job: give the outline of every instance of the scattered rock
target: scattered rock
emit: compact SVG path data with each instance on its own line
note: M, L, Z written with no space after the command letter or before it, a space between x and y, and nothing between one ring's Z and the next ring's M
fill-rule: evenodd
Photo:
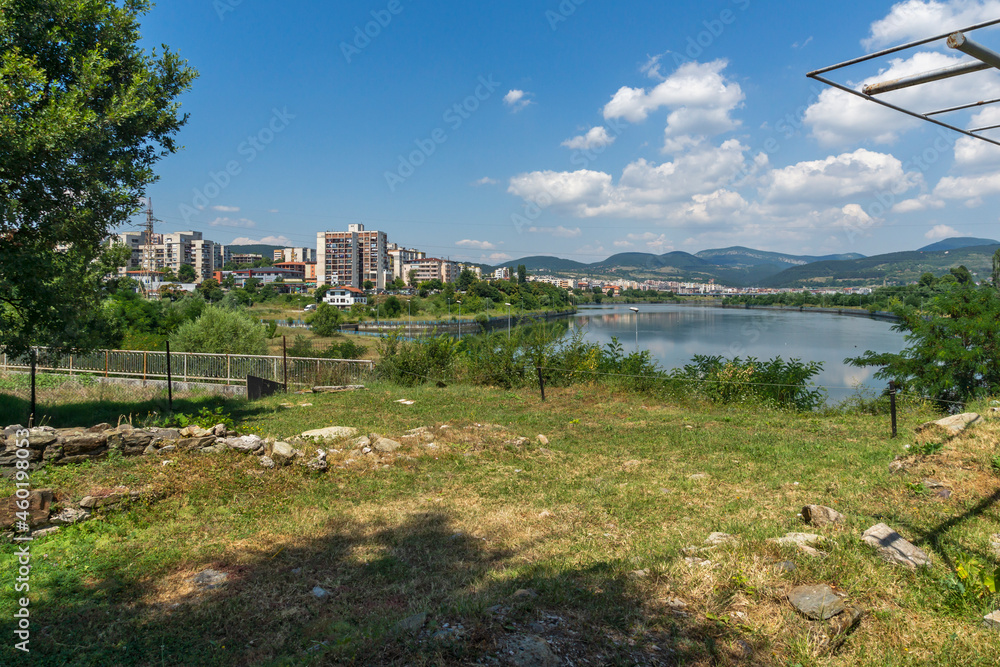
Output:
M311 592L313 596L320 600L324 600L329 599L330 593L321 587L316 585Z
M295 450L290 444L283 442L277 442L273 445L270 456L276 466L283 466L291 464L295 457Z
M712 565L712 561L704 559L697 557L685 557L684 560L685 563L691 566L704 567L709 567Z
M810 633L814 651L818 654L834 652L843 644L847 637L857 626L863 616L863 611L856 607L847 607L845 611L833 617L826 626L813 628Z
M263 456L259 458L259 462L261 466L268 469L272 469L276 467L275 461L271 458L267 456Z
M192 577L192 581L197 585L207 589L211 589L219 587L227 581L229 575L227 573L218 571L213 569L206 569Z
M357 452L364 448L370 447L372 440L367 436L362 436L352 441L352 445Z
M1000 559L1000 534L993 534L990 539L990 547L992 551L994 556L998 559Z
M538 441L540 445L545 446L549 445L549 439L544 435L540 434L536 436Z
M946 489L942 488L943 489L939 489L935 492L935 496L941 499L946 500L950 499L953 493L950 489Z
M828 585L808 585L795 587L788 595L788 600L795 609L811 620L826 620L844 611L845 607L841 600Z
M427 620L428 613L424 612L420 612L400 621L394 625L394 630L397 632L416 634L423 628Z
M90 518L91 512L85 509L72 507L67 507L50 517L49 522L56 525L71 525Z
M539 515L538 514L539 518L549 518L553 516L554 516L552 512L548 510L543 510Z
M916 428L916 432L919 433L930 430L936 430L944 435L951 436L955 435L961 432L971 425L983 419L978 413L963 413L962 414L954 415L938 420L925 423Z
M224 452L228 450L228 446L223 442L223 443L201 448L199 451L204 454L219 454Z
M875 547L881 557L885 560L906 566L912 570L922 566L931 567L931 559L929 555L903 538L884 523L880 523L868 529L863 535L863 541Z
M306 438L314 438L324 440L340 440L355 437L359 431L355 428L339 426L334 426L325 428L307 431L302 433L299 437Z
M80 507L88 510L115 505L123 501L130 499L131 494L123 492L109 494L105 496L85 496L79 503Z
M399 449L402 445L398 442L387 438L379 438L374 445L375 450L381 453L392 453Z
M688 605L685 601L679 598L670 596L663 600L665 606L674 611L681 610L685 609Z
M502 652L506 662L514 667L554 667L560 664L559 658L554 654L546 641L537 635L515 635L505 639L502 645Z
M817 558L825 556L826 554L808 545L804 544L799 544L797 548L800 551L812 557L817 557Z
M700 480L704 480L709 478L709 474L700 473L696 474L690 475L687 479L695 481Z
M794 571L796 569L796 565L793 561L787 560L779 563L775 566L776 571L780 573L785 573Z
M513 599L534 599L538 598L538 593L533 589L518 589L512 596Z
M631 579L638 579L645 578L649 576L649 571L646 569L639 569L641 570L636 570L629 573L628 576Z
M45 537L55 533L60 530L60 526L52 526L37 530L33 530L31 533L32 538L37 539Z
M211 433L217 437L223 438L227 436L227 429L225 425L220 423L214 426Z
M17 513L28 511L28 524L33 526L43 524L49 521L51 513L51 506L54 499L53 493L50 489L32 490L23 500L14 495L0 502L0 529L8 529L12 527L19 521ZM23 510L17 505L23 503L27 500L27 509Z
M984 626L990 629L1000 631L1000 610L998 610L984 617Z
M804 521L808 524L818 527L842 522L846 518L842 514L831 508L820 505L808 505L802 508L802 514Z
M182 428L179 433L182 438L202 438L210 435L214 435L210 430L197 426L187 426L189 427Z
M244 453L254 453L264 448L264 441L258 435L245 435L245 436L226 438L225 442L227 446L237 451Z
M329 466L328 462L324 459L317 458L317 459L312 460L306 464L309 469L319 472L322 472L327 470Z
M796 546L811 545L824 540L823 536L817 534L803 533L786 533L785 536L778 538L770 538L766 541L783 546Z
M705 544L712 546L716 546L735 541L735 536L721 532L712 532L705 541Z
M893 474L905 472L915 464L913 459L897 456L889 465L889 470L890 474Z

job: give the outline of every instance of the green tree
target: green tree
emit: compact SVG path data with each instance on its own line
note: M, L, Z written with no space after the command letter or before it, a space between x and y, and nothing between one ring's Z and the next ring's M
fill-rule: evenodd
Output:
M178 277L171 267L167 267L162 270L161 277L162 282L178 282Z
M327 293L333 287L328 284L324 284L316 289L314 296L317 303L322 302Z
M330 304L322 303L316 308L318 309L307 318L307 322L311 327L313 332L319 336L330 337L338 333L341 314L338 308Z
M382 310L388 318L393 318L398 317L402 313L403 307L402 303L399 298L394 295L390 295L383 303Z
M519 284L523 284L527 282L528 273L525 264L519 264L517 268L517 281Z
M197 320L181 325L170 339L175 350L185 352L254 355L267 354L266 328L246 310L225 308L218 306L207 306Z
M416 279L418 274L417 270L411 269L407 275L407 284L411 287L416 287Z
M867 352L861 356L844 360L856 367L879 366L875 378L890 380L921 395L944 402L964 402L990 394L1000 387L1000 327L995 326L1000 317L1000 298L992 287L980 287L968 283L954 285L923 306L921 310L897 301L892 310L902 320L892 328L906 333L908 347L899 354Z
M110 1L48 0L44 2L0 0L0 235L0 346L13 355L23 354L31 345L44 344L60 350L83 350L114 343L114 326L106 321L106 309L93 307L109 293L106 276L127 262L127 249L104 246L104 239L139 211L146 186L154 181L153 165L162 157L176 150L174 136L186 121L174 99L188 88L197 74L169 50L150 55L139 48L139 17L150 9L145 0Z
M1000 248L994 254L992 260L992 273L991 280L994 288L1000 290Z
M919 280L919 285L925 287L933 287L937 281L937 280L933 273L929 272L924 272L921 276Z
M198 293L202 295L208 303L215 303L221 300L224 296L219 283L213 277L204 281L196 288Z
M458 289L462 291L467 291L479 282L475 273L468 269L463 269L457 281Z
M970 271L963 265L950 269L950 273L954 276L959 284L973 284L974 280Z
M369 291L375 288L375 283L374 283L370 280L365 280L363 284L363 288L365 291Z
M179 281L183 283L192 283L196 281L197 277L194 267L188 264L182 264L178 269L176 274Z

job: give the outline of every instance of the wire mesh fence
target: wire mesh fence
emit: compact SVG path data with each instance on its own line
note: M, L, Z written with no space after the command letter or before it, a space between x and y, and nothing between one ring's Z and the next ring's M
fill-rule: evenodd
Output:
M26 419L33 414L36 422L43 416L70 405L83 406L110 403L144 405L161 403L166 410L171 397L179 399L196 394L245 395L248 375L280 384L292 391L319 386L362 384L373 376L373 361L243 355L207 354L149 351L103 350L88 354L57 356L45 348L38 348L21 357L12 357L0 352L0 419ZM32 355L34 355L34 380L32 384Z

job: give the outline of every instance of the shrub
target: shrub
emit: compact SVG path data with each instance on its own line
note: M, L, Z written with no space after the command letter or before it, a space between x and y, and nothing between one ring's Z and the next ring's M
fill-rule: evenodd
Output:
M719 356L696 355L689 364L673 372L672 378L692 384L692 389L716 401L727 403L754 400L769 402L785 407L801 410L812 410L822 405L824 398L822 390L809 386L807 382L822 369L822 364L817 362L803 363L797 359L786 361L779 357L763 362L751 357L744 360L738 357L730 360Z
M326 303L320 303L314 313L310 315L307 321L315 334L325 337L331 337L339 332L339 325L341 314L338 308Z
M198 319L181 325L171 338L173 350L184 352L254 355L267 354L266 329L248 311L240 309L229 309L217 306L207 306Z

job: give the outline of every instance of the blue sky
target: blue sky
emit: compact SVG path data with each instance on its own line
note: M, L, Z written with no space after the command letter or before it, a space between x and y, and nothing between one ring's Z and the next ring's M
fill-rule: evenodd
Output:
M511 0L501 3L407 0L287 3L270 0L173 0L158 4L142 23L147 49L165 42L199 70L200 77L181 101L191 119L179 137L184 149L159 163L160 181L149 188L161 231L196 229L214 240L314 246L316 231L344 229L355 221L387 232L391 240L439 256L494 264L539 253L592 262L618 252L694 251L736 245L793 253L884 252L913 249L951 235L997 237L1000 148L948 134L821 86L804 77L808 71L893 45L1000 16L1000 1L798 3L794 6L758 0L690 2L578 0ZM900 103L943 105L1000 96L1000 73L987 72L895 96ZM956 55L933 47L848 71L840 79L856 84L883 71L885 77L958 62ZM1000 109L952 117L958 123L999 124ZM1000 30L975 32L974 39L1000 50Z

